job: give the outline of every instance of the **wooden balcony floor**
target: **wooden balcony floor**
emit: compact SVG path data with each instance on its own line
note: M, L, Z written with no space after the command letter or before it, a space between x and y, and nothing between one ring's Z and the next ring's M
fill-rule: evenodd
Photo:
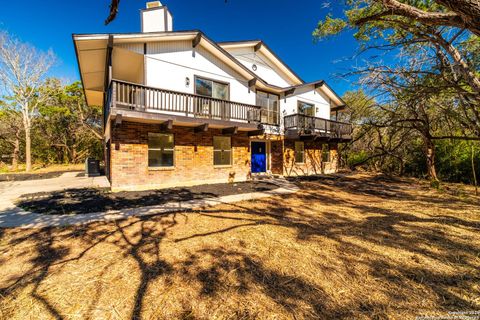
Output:
M150 112L134 110L130 110L121 108L112 108L110 114L110 119L113 120L120 116L122 120L143 123L163 123L170 120L172 121L174 126L196 127L207 123L209 128L216 128L221 129L233 127L237 127L239 131L255 131L261 129L261 125L257 123L252 123L230 120L212 119L212 118L197 116L197 117L158 112Z

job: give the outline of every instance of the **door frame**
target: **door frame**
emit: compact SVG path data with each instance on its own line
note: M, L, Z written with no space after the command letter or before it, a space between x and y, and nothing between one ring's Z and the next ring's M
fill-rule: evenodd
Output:
M252 142L261 142L265 143L266 148L265 152L266 158L266 170L265 172L251 173L254 175L262 174L271 172L271 147L270 140L262 139L250 139L249 145L250 149L250 161L251 163L252 155ZM251 164L250 162L250 166L251 168Z

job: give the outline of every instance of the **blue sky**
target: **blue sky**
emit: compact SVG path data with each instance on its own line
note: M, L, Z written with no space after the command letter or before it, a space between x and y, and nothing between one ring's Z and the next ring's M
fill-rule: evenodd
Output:
M303 0L294 2L285 0L228 0L226 4L224 0L162 0L163 4L168 6L174 18L174 30L183 30L200 29L215 41L262 39L298 74L306 81L324 79L340 94L353 87L348 81L338 79L334 74L346 72L359 62L351 58L355 53L358 46L351 33L345 33L337 37L317 43L313 42L312 33L318 21L331 11L336 15L342 14L341 1ZM20 1L4 1L1 6L0 15L0 28L43 50L53 49L60 61L52 71L52 75L71 81L79 79L74 50L71 38L72 33L138 32L140 28L140 20L139 9L144 8L146 0L121 0L119 16L110 25L104 26L103 22L108 14L109 0L56 0Z

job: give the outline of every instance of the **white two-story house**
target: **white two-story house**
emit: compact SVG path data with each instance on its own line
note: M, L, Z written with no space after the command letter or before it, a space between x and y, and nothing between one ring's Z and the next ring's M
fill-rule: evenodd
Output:
M124 34L74 34L73 38L83 85L88 105L103 105L105 158L106 172L113 189L136 189L248 180L255 174L304 175L336 171L337 144L350 140L351 125L330 120L331 114L344 109L344 101L323 81L305 82L293 71L261 40L216 43L199 30L185 31L173 31L173 19L167 7L156 1L147 3L146 9L141 10L141 32Z

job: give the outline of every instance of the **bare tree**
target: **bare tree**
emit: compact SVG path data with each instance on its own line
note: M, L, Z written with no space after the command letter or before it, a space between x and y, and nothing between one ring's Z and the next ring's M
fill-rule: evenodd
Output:
M12 106L21 112L23 125L25 133L25 149L26 171L30 171L32 162L31 155L31 131L32 125L38 105L45 99L45 95L42 94L41 89L48 71L57 59L52 51L43 52L28 44L22 42L6 33L0 33L0 79L3 83L4 95L11 97L13 100Z
M0 141L2 141L11 148L5 148L6 150L2 150L0 155L4 156L4 153L9 149L11 150L12 168L15 172L17 170L19 161L20 153L20 146L22 134L22 123L20 113L17 111L8 107L8 105L3 103L0 100Z

